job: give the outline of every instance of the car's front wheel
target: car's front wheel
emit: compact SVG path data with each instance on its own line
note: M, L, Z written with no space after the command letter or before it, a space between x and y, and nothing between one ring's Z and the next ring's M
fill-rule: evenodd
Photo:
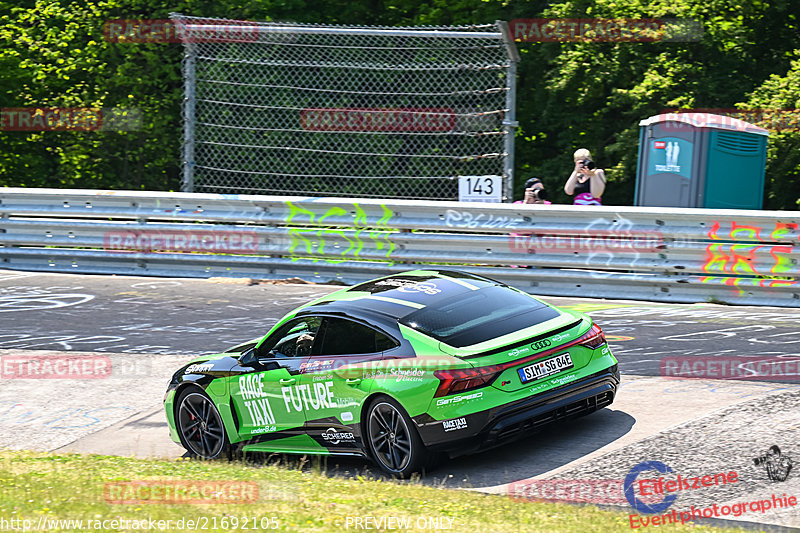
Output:
M426 465L427 460L425 447L413 423L400 405L392 399L386 398L377 398L370 406L366 415L365 436L372 456L377 464L384 472L401 477L405 477L422 469Z
M177 402L176 419L178 432L183 446L192 454L203 459L213 459L228 451L229 444L219 412L209 397L198 389L194 388L187 388L181 393Z

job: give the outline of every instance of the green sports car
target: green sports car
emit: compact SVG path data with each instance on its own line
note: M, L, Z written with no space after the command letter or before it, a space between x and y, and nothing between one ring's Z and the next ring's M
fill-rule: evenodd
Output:
M552 423L584 415L611 404L619 385L619 369L600 328L586 315L553 307L528 294L485 277L449 270L415 270L370 281L332 293L288 313L262 338L239 345L222 354L198 358L174 373L164 401L172 438L195 456L210 458L241 451L364 456L373 460L384 472L402 477L425 468L431 458L443 453L455 456L497 446Z

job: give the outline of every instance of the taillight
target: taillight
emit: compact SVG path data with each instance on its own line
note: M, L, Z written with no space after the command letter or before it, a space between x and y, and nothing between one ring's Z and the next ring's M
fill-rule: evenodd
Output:
M437 397L445 396L474 389L491 384L494 380L505 368L501 365L491 365L486 367L462 369L438 370L434 372L434 376L441 381L434 396Z
M594 350L606 343L606 340L604 334L598 325L594 324L586 333L577 340L577 344L587 347Z

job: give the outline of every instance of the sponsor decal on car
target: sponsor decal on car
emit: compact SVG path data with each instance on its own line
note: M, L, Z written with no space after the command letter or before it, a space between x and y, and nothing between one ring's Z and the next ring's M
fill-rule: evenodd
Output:
M325 432L321 433L321 437L327 442L333 445L337 445L341 442L350 443L354 443L355 439L354 434L351 432L338 431L334 428L328 428Z
M421 281L398 278L393 278L377 281L374 285L381 286L386 286L397 287L398 292L413 293L423 293L429 295L436 295L443 291L434 284L434 283L426 281Z
M568 339L570 336L566 334L557 334L551 338L552 342L560 342L560 341Z
M277 426L266 426L262 427L257 427L251 430L251 434L259 434L273 432L277 430Z
M468 424L465 418L461 417L456 419L448 420L443 421L443 427L445 432L455 431L467 428Z
M340 408L344 408L357 407L358 403L355 399L351 398L344 398L338 397L333 399L334 407Z
M274 425L276 421L266 394L263 389L263 374L248 374L239 377L239 383L240 393L244 401L244 405L248 412L253 426L267 426Z
M440 406L452 404L459 403L480 398L483 396L483 392L477 392L472 394L453 397L454 398L442 398L437 401L437 406Z
M401 369L390 369L388 378L395 379L395 382L408 381L422 381L425 374L423 370L414 368L405 370Z
M199 364L193 364L188 366L185 370L185 374L200 373L209 371L214 367L213 363L201 363Z
M353 413L348 411L346 411L341 413L341 417L340 417L343 422L346 422L353 421L354 417L353 418Z
M560 377L551 379L550 382L553 385L562 385L573 381L577 379L577 375L568 375Z
M333 408L335 400L332 388L333 382L329 381L324 383L320 382L309 384L295 385L288 387L282 387L282 393L287 412L301 412L304 410L318 410L322 408Z
M525 353L529 351L529 347L521 347L510 351L507 356L513 357L524 354Z
M577 376L573 375L569 375L551 379L537 384L529 389L533 393L539 392L552 386L559 386L568 383L577 379Z
M320 372L318 371L330 370L333 366L336 360L315 360L301 363L301 364L299 369L301 373Z

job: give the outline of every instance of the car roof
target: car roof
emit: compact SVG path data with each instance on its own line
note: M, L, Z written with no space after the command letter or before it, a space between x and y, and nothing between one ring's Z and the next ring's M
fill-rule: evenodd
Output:
M366 282L331 293L302 307L296 314L301 315L322 313L344 315L395 327L398 320L411 313L453 296L486 287L503 285L498 282L485 277L453 270L437 269L421 269L396 274Z

